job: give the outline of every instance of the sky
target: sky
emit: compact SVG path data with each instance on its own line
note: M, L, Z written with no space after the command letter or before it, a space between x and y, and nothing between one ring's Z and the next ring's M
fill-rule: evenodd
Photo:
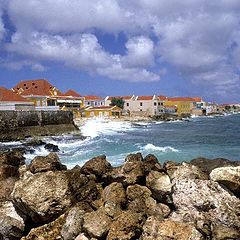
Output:
M150 95L154 94L172 96L201 96L207 101L215 101L221 103L235 103L240 102L240 0L100 0L0 0L0 86L11 88L20 80L45 78L63 92L73 88L83 95L98 95L102 96L113 95Z

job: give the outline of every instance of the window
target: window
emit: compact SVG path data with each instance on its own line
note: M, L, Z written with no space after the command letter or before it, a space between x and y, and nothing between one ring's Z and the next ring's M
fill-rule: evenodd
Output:
M160 105L163 106L163 102L161 102Z
M126 103L126 106L129 107L129 103Z
M157 106L157 104L158 103L154 102L154 106Z
M142 111L142 109L139 110Z
M142 102L140 102L140 106L142 106Z
M158 102L158 106L160 106L160 102Z

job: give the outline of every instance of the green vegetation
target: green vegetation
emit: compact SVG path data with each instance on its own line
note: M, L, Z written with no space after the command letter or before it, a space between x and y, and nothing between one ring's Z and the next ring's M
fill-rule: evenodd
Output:
M124 106L124 100L121 98L112 98L110 106L111 104L111 106L115 106L115 105L121 108L122 110Z

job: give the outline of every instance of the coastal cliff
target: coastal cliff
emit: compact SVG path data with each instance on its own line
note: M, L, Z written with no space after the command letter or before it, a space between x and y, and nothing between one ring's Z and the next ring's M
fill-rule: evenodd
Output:
M57 135L70 132L77 130L77 128L74 124L73 119L73 113L70 111L0 111L0 141L10 141L19 140L23 139L27 137L44 136L53 135Z
M215 240L232 239L240 239L240 201L239 197L240 189L239 173L240 163L222 159L209 160L202 158L195 159L188 163L177 163L169 161L161 165L155 155L148 155L144 159L140 153L128 155L122 165L117 167L112 167L105 156L98 156L85 163L82 167L77 166L69 170L60 162L57 153L51 153L45 157L35 157L29 165L25 165L23 152L16 149L12 151L0 153L0 179L1 183L0 200L0 239L20 240L50 240L54 239L71 240L105 239L109 240L118 239L133 239L152 240L156 239L191 240L211 239Z

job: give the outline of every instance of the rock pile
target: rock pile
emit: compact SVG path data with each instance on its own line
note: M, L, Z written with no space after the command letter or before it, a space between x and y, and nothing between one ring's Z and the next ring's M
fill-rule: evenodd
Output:
M55 239L64 240L93 240L97 239L118 240L131 240L135 239L146 240L198 240L211 239L215 240L240 239L240 203L239 164L224 160L224 165L201 158L193 160L192 163L181 163L167 162L161 165L155 156L151 155L143 158L141 154L131 154L127 156L122 166L112 167L104 155L91 159L81 167L77 166L71 170L67 170L66 166L62 165L56 153L51 153L45 157L35 157L29 166L24 165L24 160L22 152L16 152L0 153L0 179L1 183L0 200L0 239L9 240L51 240ZM206 168L209 162L210 167Z

